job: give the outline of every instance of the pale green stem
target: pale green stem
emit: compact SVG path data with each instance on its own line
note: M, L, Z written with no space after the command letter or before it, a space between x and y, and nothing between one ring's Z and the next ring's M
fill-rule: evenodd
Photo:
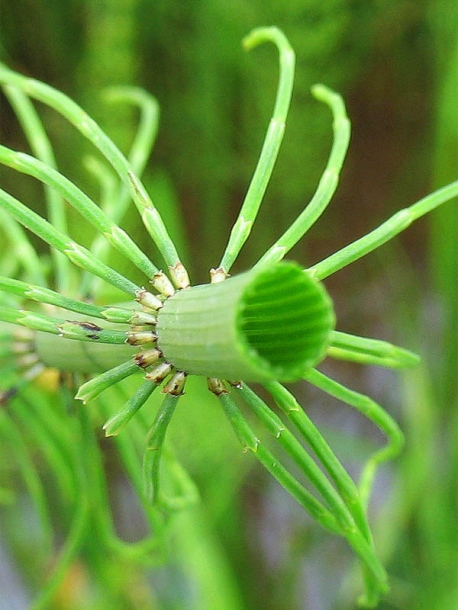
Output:
M410 367L418 365L420 361L420 357L414 353L384 341L356 336L336 331L332 331L331 340L326 354L334 358L366 364L381 366L391 368L401 368Z
M93 256L87 249L73 241L66 235L60 232L48 222L9 194L0 189L0 203L6 211L25 227L30 230L50 245L65 254L72 262L102 278L109 283L130 295L136 297L141 288Z
M19 425L12 421L7 413L0 413L0 429L4 438L9 445L11 462L17 465L19 471L24 480L25 485L30 496L38 517L42 531L45 551L49 551L52 547L53 533L53 529L45 491L40 477L37 471L37 466L30 454L31 448L23 437L22 431Z
M357 486L335 455L324 438L292 394L278 382L272 382L264 385L271 394L279 408L284 412L310 446L331 478L352 514L356 522L368 541L371 541L371 535L368 527L364 510L361 503Z
M323 497L343 531L356 525L354 520L345 503L319 467L289 430L285 426L278 416L244 383L235 391L241 395L249 407L264 424L268 430L277 440L286 452L297 464L307 479L309 479ZM367 524L364 524L364 531L367 532Z
M261 442L255 435L240 412L235 402L228 393L222 393L217 395L226 415L244 449L252 451L254 455L273 476L309 513L315 519L324 527L333 533L343 534L333 514L327 509L294 478L291 474Z
M349 144L351 127L350 122L346 114L345 106L341 96L322 85L315 85L312 89L313 95L319 100L324 102L331 108L333 115L333 121L334 141L326 168L321 178L317 189L311 201L300 215L270 249L261 257L259 263L276 262L282 259L285 255L303 236L319 218L328 206L338 186L339 177Z
M274 27L254 29L243 41L244 47L249 50L265 42L272 42L278 47L280 63L280 74L275 106L256 168L240 212L231 232L229 241L221 261L220 266L228 272L248 237L259 210L261 203L269 182L283 137L285 129L285 124L290 104L294 77L295 55L288 41L281 31Z
M148 435L143 468L144 474L145 496L152 504L161 503L161 498L159 481L161 455L167 429L176 407L179 397L170 394L166 394L157 414L150 431Z
M458 180L446 186L423 198L411 206L396 213L376 229L330 256L308 270L315 276L321 280L378 248L406 229L415 221L444 203L453 199L458 196Z
M0 63L0 81L20 88L29 96L38 100L51 107L63 116L81 132L102 154L114 168L123 182L128 186L146 227L150 232L158 248L168 265L172 267L180 261L174 245L158 212L140 181L132 172L132 168L127 160L111 140L88 114L70 98L61 92L37 80L25 77L12 71Z
M62 431L63 422L55 408L49 408L51 403L36 392L30 400L25 393L21 391L20 400L14 401L14 416L18 421L20 428L27 435L33 430L33 444L45 458L48 463L48 467L56 472L56 482L67 502L75 502L75 492L74 473L67 444L71 435L65 435Z
M123 433L112 437L116 445L117 450L120 456L122 465L128 477L132 482L142 506L151 531L140 542L127 545L124 541L118 541L116 545L122 544L124 556L128 553L131 547L136 557L141 549L147 558L151 556L152 551L165 551L165 545L164 538L165 530L162 516L159 511L144 499L144 487L142 467L142 459L137 448L143 446L147 427L140 411ZM97 401L98 405L102 407L104 419L111 417L112 409L111 398L104 396L100 396ZM127 396L118 386L117 395L127 400ZM114 542L112 538L111 545Z
M4 90L15 112L35 156L49 167L57 169L54 153L50 142L39 116L30 100L20 89L6 85ZM63 199L58 193L45 185L45 195L49 220L58 229L63 233L68 233L68 228L65 207ZM60 291L64 293L69 292L71 274L68 260L59 252L52 249L51 254L54 261L56 284Z
M76 395L75 398L86 402L92 400L106 389L133 374L139 372L139 368L132 359L131 360L120 364L91 379L80 386Z
M281 262L269 267L260 267L218 283L203 285L180 291L165 301L158 314L157 328L158 346L166 359L178 369L193 374L232 380L265 381L272 379L293 380L324 357L330 331L334 323L332 304L322 285L310 281L310 277L297 264Z
M158 132L159 116L159 105L155 97L143 89L135 87L110 87L102 92L103 99L110 103L121 103L126 102L138 107L140 111L140 120L128 157L129 164L133 172L138 176L142 175L151 152ZM122 220L126 212L130 197L130 192L126 185L122 184L116 197L113 201L109 211L110 218L116 223ZM96 245L94 252L98 252Z
M128 560L141 561L150 561L152 553L158 546L158 541L156 537L157 527L153 534L148 535L143 539L133 542L128 542L119 538L116 532L112 517L112 513L105 474L104 457L97 437L97 433L89 420L83 423L82 434L84 438L84 453L85 471L87 483L87 494L91 501L93 508L92 512L95 517L97 530L107 548L118 557L120 561ZM137 473L140 469L141 465L137 457L136 462ZM158 521L155 520L155 527ZM83 414L87 420L87 415Z
M342 529L337 523L334 516L330 513L306 490L297 481L286 468L281 465L276 457L270 453L253 433L237 407L235 402L229 394L221 393L218 397L232 426L239 440L245 449L250 449L261 463L294 498L310 513L313 518L325 528L344 536L349 544L360 558L365 569L370 575L366 594L368 603L374 603L380 594L387 590L387 576L383 567L377 559L371 541L354 525Z
M158 385L152 381L148 380L143 382L127 401L123 408L110 418L103 426L106 436L114 436L119 434L129 422L132 418L145 403L151 395Z
M97 232L103 235L108 240L110 244L122 253L150 279L155 275L159 270L149 259L130 237L109 218L98 205L67 178L52 168L38 160L24 153L17 152L0 145L0 162L12 168L21 173L32 176L51 188L52 192L56 191L91 224L96 228ZM50 219L51 224L57 228L59 227Z
M133 172L141 177L155 141L158 129L159 113L159 106L157 100L147 92L142 89L134 87L113 87L103 91L103 99L111 103L121 103L126 102L139 107L140 113L140 120L128 158ZM122 182L120 187L114 188L113 175L107 176L108 167L99 163L95 158L90 160L90 169L97 176L102 187L102 199L101 206L107 216L115 223L119 223L124 217L130 201L130 189ZM101 260L107 261L109 247L103 235L96 235L90 247L91 252ZM99 280L86 273L82 280L82 294L97 294L98 290Z
M390 415L371 398L349 389L315 370L311 370L303 377L308 381L320 389L353 407L375 424L386 436L388 440L387 445L373 454L367 461L362 473L360 483L360 493L362 505L366 508L368 503L376 470L379 464L399 455L404 443L404 436L398 425Z
M72 299L52 290L17 280L11 279L7 277L0 276L0 291L14 294L22 298L33 300L37 302L49 304L87 316L94 317L106 320L104 313L108 308L97 306ZM124 317L117 321L122 321L127 323L134 313L128 310L118 309L120 318L124 311Z
M26 272L28 277L38 284L43 285L47 284L39 257L36 251L28 239L23 229L18 222L5 211L0 208L0 223L8 238L11 246L14 246L14 257L23 267Z

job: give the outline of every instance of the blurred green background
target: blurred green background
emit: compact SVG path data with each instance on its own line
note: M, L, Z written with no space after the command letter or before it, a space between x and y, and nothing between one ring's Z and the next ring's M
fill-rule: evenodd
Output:
M234 271L247 268L295 218L311 197L324 168L332 137L330 111L310 98L310 85L320 81L343 94L353 127L352 143L336 198L317 225L290 255L308 266L375 227L390 214L458 176L458 3L447 0L294 0L288 2L225 0L84 0L3 1L0 8L0 58L11 67L62 89L92 113L123 151L129 150L138 117L132 110L105 104L98 95L105 86L124 84L141 85L157 97L161 108L160 131L144 180L181 250L195 282L206 281L209 268L218 264L257 159L273 105L278 69L275 48L263 47L246 54L239 42L254 26L276 25L284 31L297 54L296 80L285 139L260 217ZM404 455L380 476L373 505L376 541L392 579L392 592L380 606L384 610L457 610L458 594L458 208L455 201L414 226L403 237L325 282L334 298L340 330L393 341L422 354L422 366L400 375L344 363L323 363L327 372L348 386L371 395L396 415L408 437ZM170 560L153 568L112 561L101 544L83 548L52 608L251 610L345 610L356 607L351 555L342 542L321 532L268 476L241 452L210 397L203 393L201 402L181 408L172 425L176 448L198 486L203 503L176 516ZM34 520L13 465L0 469L1 481L15 481L23 507L6 503L0 514L3 529L0 595L11 600L4 610L15 608L14 600L36 586L36 567L49 561L37 535L26 542L14 533ZM346 464L357 473L359 456L379 438L345 407L298 384L294 391ZM97 187L81 163L85 145L48 110L43 111L62 171L94 194ZM132 515L132 489L108 443L98 440L112 482L117 526L124 536L141 536L142 527ZM43 458L39 437L29 430L24 435L48 493L58 494L51 461ZM0 141L16 149L27 146L6 102L1 100ZM5 187L31 205L42 198L39 187L11 172L1 173ZM66 426L65 397L43 397L56 425ZM60 504L51 521L61 538L69 525L71 508ZM123 223L148 252L151 248L134 212ZM0 464L6 460L9 443L0 443ZM75 428L67 442L81 442L82 431ZM65 410L52 416L53 403Z

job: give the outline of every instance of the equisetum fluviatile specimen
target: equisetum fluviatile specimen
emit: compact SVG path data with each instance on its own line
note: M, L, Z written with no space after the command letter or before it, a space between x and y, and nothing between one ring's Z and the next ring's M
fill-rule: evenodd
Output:
M45 218L2 189L0 193L0 232L11 247L1 255L0 360L13 368L18 380L1 393L1 403L12 403L23 384L30 383L50 367L78 375L76 398L90 404L109 388L136 374L140 381L125 403L119 405L104 426L107 435L117 436L159 386L165 395L146 440L144 463L144 501L165 512L174 502L161 488L160 465L167 428L190 375L204 376L244 448L249 450L310 515L330 532L345 537L361 561L364 575L363 605L374 606L388 587L386 572L377 557L366 513L378 465L398 454L404 441L401 431L389 414L373 400L339 384L316 369L326 356L395 369L415 365L419 360L413 353L379 340L356 336L336 330L333 307L324 285L325 278L381 246L431 210L458 195L458 181L448 185L395 214L378 228L308 269L283 259L323 213L335 192L350 137L350 125L341 96L322 85L313 86L312 94L332 111L334 139L328 163L312 199L296 219L250 270L230 277L231 267L249 236L265 193L284 133L293 83L295 55L284 35L277 28L259 28L244 39L246 50L270 41L279 49L280 75L274 111L254 175L220 260L211 261L210 283L193 287L168 231L140 178L155 137L158 105L147 93L129 89L117 91L118 101L139 106L142 118L138 136L127 159L94 121L70 98L49 86L0 65L0 81L29 142L32 155L0 146L0 162L18 173L31 176L44 185L47 210ZM282 382L305 380L361 412L385 434L388 443L367 458L358 482L354 482L305 412ZM117 176L118 188L104 191L104 169L93 163L91 170L101 183L101 200L97 203L57 169L52 148L32 100L58 112L94 145ZM163 259L165 274L119 225L131 200ZM91 243L85 248L69 230L67 203L97 230ZM136 283L110 265L113 250L143 274L143 283ZM30 243L27 230L49 245L53 272L44 272L44 262ZM264 443L243 414L240 405L252 412L260 427L272 435L274 442ZM247 384L261 382L278 409L274 410ZM115 287L119 298L107 305L103 298L103 286Z

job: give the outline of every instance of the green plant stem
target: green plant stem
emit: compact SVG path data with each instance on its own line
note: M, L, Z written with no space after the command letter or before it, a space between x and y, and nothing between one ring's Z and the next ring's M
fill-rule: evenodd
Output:
M43 535L43 542L44 550L49 552L52 547L53 535L53 528L46 493L32 456L30 455L31 449L29 444L23 436L23 431L20 426L16 423L5 413L0 413L0 432L6 440L10 448L12 461L17 464L19 470L38 516Z
M0 63L0 81L18 87L31 97L36 99L51 107L63 116L81 132L102 154L117 172L123 183L127 185L147 228L154 229L152 236L158 248L168 265L173 267L179 260L175 247L157 210L140 181L132 172L130 164L111 140L88 114L70 98L61 92L39 81L19 75Z
M455 181L423 198L411 206L396 213L376 229L330 256L308 270L315 276L321 280L361 258L370 252L378 248L406 229L415 221L444 203L453 199L458 196L458 181Z
M30 100L20 89L5 85L4 91L14 110L35 156L49 167L56 169L56 162L51 144L39 116ZM68 233L68 225L63 198L54 190L45 185L45 193L48 215L51 224L64 233ZM53 250L51 254L55 264L56 284L61 292L68 293L71 282L71 274L68 259L59 252Z
M139 412L122 434L112 437L120 456L122 465L129 479L133 484L143 509L151 531L140 541L133 543L127 543L121 540L112 532L108 537L108 543L112 546L125 557L133 554L136 559L140 553L143 557L143 560L149 563L160 561L160 554L165 552L165 543L164 539L165 531L163 518L159 511L145 500L142 466L139 447L143 447L147 428ZM113 411L110 399L106 395L98 398L97 403L102 410L103 419L111 419ZM127 395L118 387L117 395L127 400Z
M276 262L282 259L285 255L303 236L319 218L327 207L338 186L340 173L345 159L350 139L351 125L346 113L345 106L341 96L322 85L315 85L312 89L313 95L319 100L325 103L331 108L333 115L333 123L334 141L329 159L314 196L304 210L287 230L261 258L258 264Z
M334 515L343 531L355 527L355 522L345 503L330 483L314 460L310 457L302 446L273 411L244 383L236 391L244 400L256 416L260 419L271 434L275 437L286 452L299 467L307 479L311 481L326 502L328 507ZM365 522L363 529L367 531L368 527Z
M263 465L280 483L309 513L316 520L326 529L337 534L341 534L341 529L333 514L326 508L307 490L302 486L268 449L266 449L251 429L229 393L221 393L218 397L226 415L244 449L252 451L255 456Z
M61 294L50 289L6 277L0 276L0 291L5 292L19 296L25 299L30 299L42 303L48 304L94 318L108 320L104 312L108 311L106 307L101 307L66 297ZM127 323L133 315L132 311L117 308L118 316L117 321Z
M103 426L106 436L114 436L119 434L129 422L132 418L145 403L157 387L157 384L149 380L147 380L140 385L139 387L128 400L121 410L120 410L107 421Z
M87 402L95 398L106 389L133 374L139 372L139 368L132 359L118 365L91 379L80 386L75 397L77 399Z
M112 221L95 202L64 176L46 164L26 154L17 152L0 145L0 162L20 172L34 177L57 192L89 222L94 226L98 233L103 234L110 244L117 249L140 269L150 280L159 270L127 234ZM53 226L59 228L59 224L53 223L51 216L50 221ZM59 229L61 234L68 234L68 231L63 232Z
M334 323L332 304L322 286L312 281L297 264L281 262L269 267L260 267L222 282L193 287L178 292L166 301L158 314L157 328L158 346L166 359L178 369L193 374L232 380L263 381L270 379L294 380L301 376L304 371L322 358L326 349L329 333Z
M46 285L46 279L42 269L42 264L36 251L31 244L27 237L25 232L19 223L0 207L0 225L8 238L11 246L14 245L15 257L7 257L10 262L14 260L21 264L29 278L36 283L42 285ZM6 270L2 268L4 274Z
M148 500L153 504L161 503L160 484L159 486L160 479L159 475L162 450L168 426L170 422L180 397L168 394L164 398L148 435L143 467L144 475L145 495Z
M365 513L360 500L359 490L356 485L335 455L324 438L291 393L278 382L271 382L264 385L271 394L278 406L293 424L310 446L336 486L341 496L351 511L357 524L367 539L371 540L370 532L368 528Z
M46 333L57 335L64 338L79 341L85 341L121 345L128 349L130 348L125 345L127 336L125 331L104 329L88 322L75 320L76 321L65 320L25 310L17 311L16 323L29 328ZM45 359L48 363L52 357L51 350L57 346L53 340L49 348L50 355ZM12 316L10 320L5 319L4 321L11 321ZM60 356L53 355L55 358Z
M334 358L366 364L386 367L391 368L401 368L410 367L418 365L420 361L420 357L414 353L384 341L366 338L348 334L337 331L333 331L331 337L330 345L326 354Z
M404 436L398 425L390 415L371 398L349 389L315 370L311 370L303 377L308 381L325 392L354 407L376 425L386 436L388 440L387 445L373 454L367 461L362 472L359 487L362 505L366 508L368 503L376 470L379 464L399 455L404 443Z
M16 220L50 245L65 254L72 262L102 278L109 283L130 295L136 297L141 288L111 268L95 258L89 251L72 240L66 235L55 229L52 225L12 196L0 189L0 203L6 211L12 215Z
M62 548L51 576L41 589L37 597L31 605L30 610L47 610L51 601L62 581L64 576L82 543L89 521L89 507L87 499L79 497L77 506L68 535Z
M272 42L278 47L280 63L280 74L275 106L256 168L238 217L231 232L229 241L219 265L228 272L248 237L257 215L270 179L284 134L286 118L289 109L294 78L295 54L288 41L281 31L274 27L254 29L242 42L247 51L264 42Z
M110 104L117 103L127 103L138 107L140 111L140 117L138 127L128 156L128 160L133 171L137 176L142 176L145 166L154 144L158 132L159 112L159 106L157 100L150 94L142 89L135 87L126 87L116 86L103 91L103 99ZM121 182L120 187L113 185L114 180L110 179L111 188L109 193L106 185L103 191L107 196L103 198L101 207L113 223L119 223L124 217L127 211L130 200L130 191L126 184ZM103 235L96 234L89 250L100 260L107 260L109 245ZM97 159L91 159L90 168L93 173L97 175L100 183L108 183L104 178L108 170L105 164L98 163ZM93 276L86 274L82 281L83 287L82 294L95 294L97 282Z

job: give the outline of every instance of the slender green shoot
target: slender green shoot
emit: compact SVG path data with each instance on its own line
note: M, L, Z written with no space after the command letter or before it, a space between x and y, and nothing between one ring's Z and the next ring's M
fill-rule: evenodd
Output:
M286 121L291 99L294 78L295 54L284 34L274 26L267 28L258 28L252 31L243 41L244 48L249 50L265 42L271 42L275 44L279 52L280 66L280 73L275 105L259 159L252 179L238 217L231 232L229 241L219 266L229 271L250 233L272 174L274 166L284 134Z
M316 520L324 527L334 533L340 534L341 530L334 516L330 511L326 508L307 490L296 480L293 476L261 442L249 426L232 397L229 393L222 392L217 396L232 427L244 450L250 450L263 465L280 483L309 513Z
M0 226L9 240L10 244L14 244L15 257L7 257L10 262L15 261L22 266L28 278L38 284L43 285L47 284L43 270L43 266L36 251L30 242L25 232L19 223L2 209L0 207Z
M336 331L332 331L331 340L326 354L334 358L361 363L361 364L382 366L389 368L403 368L415 366L419 364L420 358L417 354L384 341L366 338Z
M107 265L100 261L85 248L72 240L66 235L57 230L53 225L28 208L17 199L0 189L0 202L5 210L15 219L51 246L64 253L72 262L98 276L119 289L135 298L142 289Z
M278 382L272 382L264 384L280 409L285 414L309 445L334 483L340 494L351 511L356 521L368 540L370 540L370 531L363 527L366 521L365 512L361 504L358 488L322 435L290 392Z
M143 467L144 477L145 495L149 502L153 504L161 503L160 482L160 465L162 450L168 426L174 413L179 397L171 394L167 394L164 399L158 412L148 435Z
M329 106L333 114L333 123L334 139L327 165L314 195L310 202L294 222L276 242L261 258L259 263L270 263L280 261L285 255L304 235L313 225L326 209L337 188L340 174L346 155L350 139L351 125L346 113L345 106L341 96L322 85L315 85L312 89L312 93L316 98Z
M387 242L406 229L415 221L444 203L450 201L458 196L458 181L455 181L428 195L406 209L400 210L374 230L310 268L310 272L318 279L322 280L339 270L358 260Z
M133 360L120 364L91 379L80 386L76 395L75 398L84 402L90 402L106 389L135 373L139 373L139 369Z
M148 380L143 383L129 399L120 411L111 417L103 426L106 436L117 436L121 431L138 411L143 406L157 386L155 383Z
M137 176L142 176L143 172L157 136L159 119L159 106L157 100L150 94L142 89L135 87L112 87L103 91L103 100L110 104L117 103L127 103L139 107L140 113L139 123L127 158L133 171ZM101 207L113 223L119 223L124 217L127 211L130 200L130 191L127 185L122 183L118 186L113 179L113 175L108 173L108 167L96 158L87 159L86 166L97 178L101 186ZM107 261L109 246L103 234L96 234L90 247L91 252L101 260ZM86 273L82 280L82 288L83 294L95 294L100 280L91 275Z
M275 413L266 405L264 401L245 384L241 384L236 390L256 416L261 420L268 431L274 436L285 451L295 462L308 480L313 484L322 496L331 512L335 515L336 519L343 531L357 527L351 513L352 505L347 507L345 502L313 459L309 455L304 448ZM365 533L369 530L365 519L362 524L357 524ZM361 512L357 512L356 518L361 519Z
M38 100L52 108L63 116L81 132L102 154L113 167L122 181L130 190L133 200L142 216L146 218L145 227L155 229L151 235L155 239L159 235L161 239L155 242L168 265L172 268L179 260L175 247L157 210L140 181L133 173L128 161L112 141L92 118L77 104L70 98L63 93L37 80L19 75L0 63L0 82L18 87L31 97Z
M367 507L377 467L383 462L398 456L404 444L404 436L398 425L390 415L371 398L349 389L319 372L313 369L303 376L309 382L331 395L353 407L375 424L386 436L389 443L370 457L366 463L361 476L360 487L360 495L363 506Z
M67 178L46 164L26 154L12 150L0 145L0 162L20 172L34 177L57 192L90 223L94 226L98 233L103 234L109 243L122 253L142 271L148 278L152 278L159 270L149 259L131 238L108 217L99 206ZM57 225L50 221L53 226Z
M38 114L30 100L21 89L6 85L3 89L15 113L28 140L33 154L48 167L56 169L57 165L51 144ZM47 206L47 212L50 222L63 233L68 233L68 226L65 207L62 195L45 185L45 195ZM56 285L64 294L69 292L71 273L68 259L58 251L52 250L51 254L53 258L56 278Z

